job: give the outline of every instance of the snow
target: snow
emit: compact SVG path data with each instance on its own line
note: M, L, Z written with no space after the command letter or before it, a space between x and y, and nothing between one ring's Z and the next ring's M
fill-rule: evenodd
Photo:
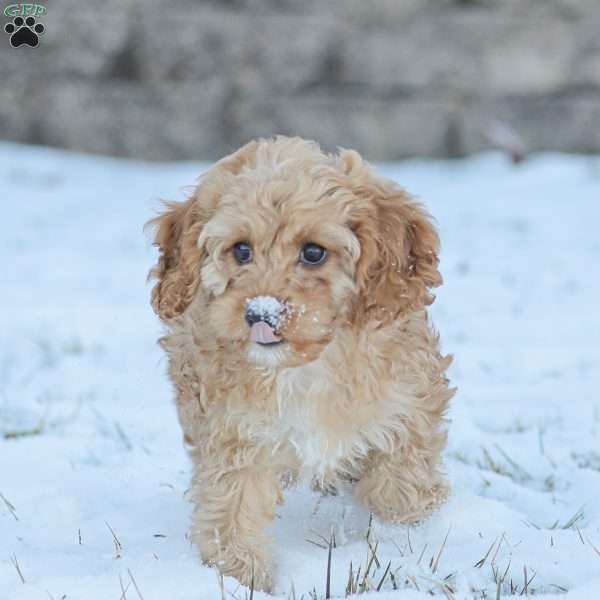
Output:
M146 272L156 256L141 227L159 206L158 198L181 198L205 166L194 163L148 164L0 143L0 201L2 205L0 338L0 600L73 599L209 600L222 597L216 572L200 564L186 537L190 507L186 498L189 470L165 372L165 359L156 344L161 329L150 308ZM413 161L382 168L423 200L438 220L443 243L442 268L446 280L432 309L445 349L456 356L450 375L460 390L453 402L446 464L454 495L438 513L418 527L390 526L374 521L369 536L380 565L372 579L376 587L390 560L398 590L394 591L388 575L380 592L365 593L364 598L413 600L429 598L429 590L440 597L495 598L499 577L501 595L522 594L527 576L527 592L571 600L600 598L600 332L598 261L600 254L600 161L594 157L541 155L516 168L496 154L455 162ZM337 545L332 551L332 596L344 596L350 565L364 572L368 549L365 538L370 518L345 489L341 496L320 498L314 491L290 490L273 527L277 598L287 598L292 586L297 598L325 597L327 550L324 543L334 531ZM225 597L242 599L247 592L231 578L224 578Z

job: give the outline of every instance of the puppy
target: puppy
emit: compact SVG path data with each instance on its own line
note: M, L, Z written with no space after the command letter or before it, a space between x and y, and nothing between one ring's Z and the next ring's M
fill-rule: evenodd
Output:
M175 386L178 415L193 463L191 536L205 562L249 585L269 591L274 571L264 530L273 520L285 484L306 477L316 478L322 488L330 489L343 480L353 482L355 497L377 516L389 522L411 522L425 517L446 497L448 489L440 471L440 456L445 445L444 414L453 393L445 374L452 357L441 355L438 336L427 317L426 308L434 300L429 290L443 283L438 268L439 238L426 211L395 183L379 176L354 150L328 156L315 143L296 138L279 137L251 142L207 171L188 201L168 204L165 212L149 223L155 226L160 259L149 275L158 280L152 291L152 305L168 330L160 342L168 356L169 376Z

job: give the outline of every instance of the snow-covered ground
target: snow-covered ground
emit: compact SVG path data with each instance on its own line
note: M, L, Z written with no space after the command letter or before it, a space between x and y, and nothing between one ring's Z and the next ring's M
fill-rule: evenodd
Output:
M289 491L274 528L278 597L325 598L328 551L324 543L334 530L337 544L332 551L332 596L344 596L351 564L360 589L377 587L391 561L380 591L363 596L380 600L429 598L429 592L450 598L496 598L496 594L544 594L589 599L600 598L600 396L600 160L556 155L534 158L517 169L495 154L452 163L423 161L384 166L384 170L424 200L438 220L443 242L442 268L446 281L432 310L446 350L456 355L451 377L460 390L454 400L446 464L454 488L450 501L426 523L412 528L373 523L368 539L377 552L363 586L363 575L370 552L365 538L370 517L347 494L322 499L306 489ZM209 600L222 598L217 573L201 565L185 536L190 508L185 496L189 472L165 372L165 360L155 342L161 329L149 306L146 273L156 254L141 229L161 197L180 198L204 168L192 163L150 165L0 143L0 600ZM224 597L242 599L250 593L225 577Z

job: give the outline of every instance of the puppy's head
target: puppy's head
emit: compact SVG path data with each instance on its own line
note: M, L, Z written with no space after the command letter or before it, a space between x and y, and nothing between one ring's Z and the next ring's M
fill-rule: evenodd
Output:
M152 292L152 305L163 320L171 323L185 318L198 322L200 331L222 348L255 364L266 366L296 366L315 360L343 327L382 327L404 311L416 310L433 301L428 289L442 283L437 267L438 238L426 212L393 183L376 175L355 151L342 151L338 156L324 155L316 144L296 138L278 138L253 142L215 165L186 202L168 205L168 210L151 222L157 227L155 242L161 252L158 263L149 274L159 280Z

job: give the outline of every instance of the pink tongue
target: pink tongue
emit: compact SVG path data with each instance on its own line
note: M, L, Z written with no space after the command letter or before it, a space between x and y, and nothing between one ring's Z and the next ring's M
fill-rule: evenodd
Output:
M251 328L250 335L250 341L266 344L281 341L281 337L275 335L273 328L265 322L261 321L253 324Z

